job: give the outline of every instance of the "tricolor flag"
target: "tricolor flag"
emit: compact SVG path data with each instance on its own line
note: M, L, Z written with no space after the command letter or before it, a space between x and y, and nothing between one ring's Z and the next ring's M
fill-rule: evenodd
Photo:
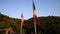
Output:
M23 26L24 22L24 17L22 12L21 16L22 20L21 18L21 23Z
M33 11L34 23L36 23L37 26L39 24L39 20L37 16L36 7L35 9L34 1L33 4Z

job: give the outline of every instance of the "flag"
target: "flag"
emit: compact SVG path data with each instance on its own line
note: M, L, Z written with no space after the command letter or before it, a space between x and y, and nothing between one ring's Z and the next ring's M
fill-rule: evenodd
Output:
M22 12L21 16L22 20L21 18L21 23L23 26L24 22L24 17Z
M33 11L34 23L36 23L37 26L39 24L39 20L37 16L36 9L33 1Z

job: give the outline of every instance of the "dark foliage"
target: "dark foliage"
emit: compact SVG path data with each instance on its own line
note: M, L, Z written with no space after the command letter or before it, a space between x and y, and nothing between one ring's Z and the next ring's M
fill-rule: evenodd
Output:
M42 34L60 34L60 17L56 16L48 16L46 17L38 17L39 21L40 21L40 25L37 25L37 33ZM0 29L2 29L12 27L13 31L19 33L20 31L20 27L21 19L13 18L11 18L5 15L1 14L0 15ZM34 34L34 23L33 18L29 18L31 19L25 20L25 22L23 28L23 34Z

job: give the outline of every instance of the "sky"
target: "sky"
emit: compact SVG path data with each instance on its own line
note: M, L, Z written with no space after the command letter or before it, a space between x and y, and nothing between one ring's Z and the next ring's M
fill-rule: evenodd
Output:
M33 3L32 5L33 1L31 0L0 0L0 12L3 14L13 18L17 18L21 19L21 15L22 11L24 15L24 19L28 19L32 17L33 17ZM48 15L53 16L60 16L60 0L34 0L35 7L37 12L37 16L39 17L44 16L50 16Z

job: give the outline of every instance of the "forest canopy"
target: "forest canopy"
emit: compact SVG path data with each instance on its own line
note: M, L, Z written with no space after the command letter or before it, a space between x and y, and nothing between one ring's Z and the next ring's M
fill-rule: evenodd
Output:
M43 34L60 34L60 16L47 16L45 17L38 17L38 18L40 22L40 24L38 28L37 27L37 32ZM20 22L21 24L21 19L16 18L12 18L6 15L0 14L0 29L2 29L12 27L13 31L16 32L20 32L20 24L21 26ZM34 17L30 18L27 20L23 20L25 21L24 24L23 29L23 33L29 33L30 32L31 33L35 32L34 31L34 23L33 18ZM27 32L27 31L28 31L28 32Z

